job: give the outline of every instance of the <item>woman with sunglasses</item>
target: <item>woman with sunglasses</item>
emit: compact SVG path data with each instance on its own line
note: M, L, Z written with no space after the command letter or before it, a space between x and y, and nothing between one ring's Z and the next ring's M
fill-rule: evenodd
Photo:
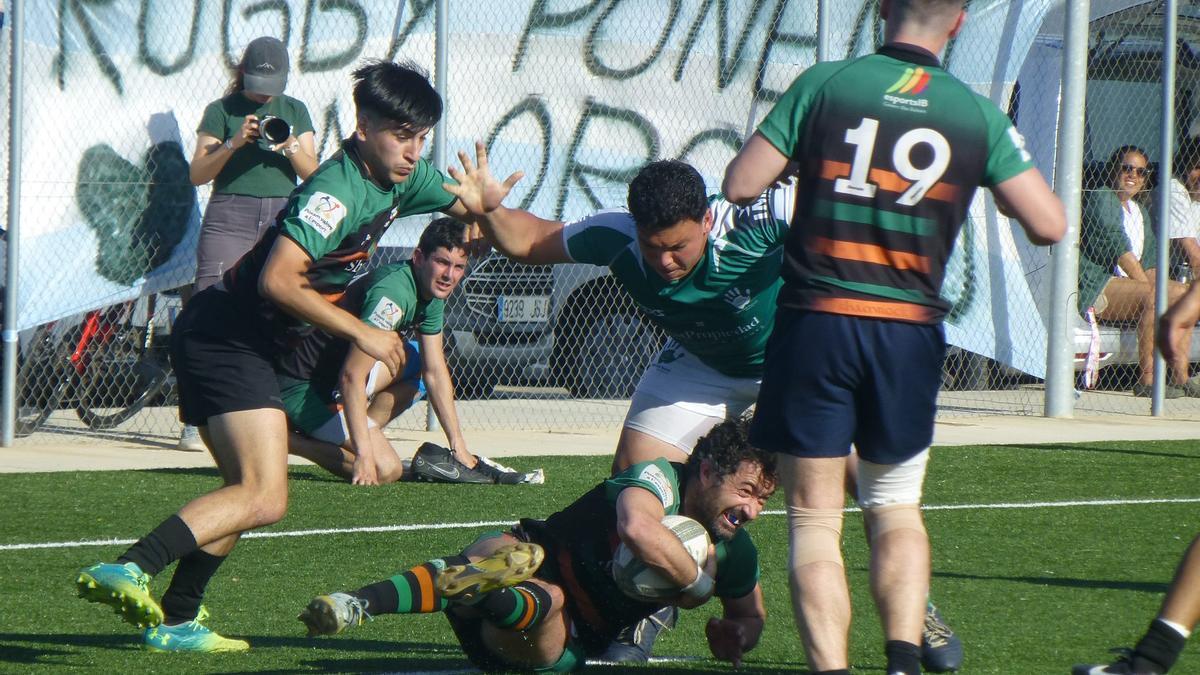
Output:
M1138 198L1145 190L1150 173L1148 154L1137 146L1127 145L1117 149L1106 164L1106 185L1084 194L1079 263L1079 311L1085 318L1092 309L1096 320L1108 322L1132 322L1136 323L1140 376L1131 391L1135 396L1150 397L1153 375L1153 335L1155 323L1154 305L1156 236L1151 219ZM1188 350L1182 350L1168 365L1170 383L1165 390L1165 398L1200 397L1200 378L1188 379ZM1187 288L1182 284L1168 280L1168 302L1173 305Z

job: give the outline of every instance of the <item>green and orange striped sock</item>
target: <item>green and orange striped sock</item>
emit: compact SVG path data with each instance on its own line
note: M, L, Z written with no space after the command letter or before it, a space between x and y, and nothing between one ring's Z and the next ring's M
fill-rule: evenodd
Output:
M517 631L526 631L536 626L544 619L552 604L552 600L548 592L540 585L531 581L525 581L514 586L498 589L484 594L472 606L478 610L497 627Z
M356 597L367 601L367 611L373 616L381 614L397 613L401 614L441 612L449 603L440 596L433 583L438 571L448 566L469 564L469 559L461 554L429 561L388 579L364 587L353 593Z

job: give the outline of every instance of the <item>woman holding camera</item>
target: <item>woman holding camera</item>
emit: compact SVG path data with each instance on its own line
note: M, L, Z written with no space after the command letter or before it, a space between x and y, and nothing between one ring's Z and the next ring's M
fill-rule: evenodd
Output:
M197 268L194 292L211 286L253 246L282 210L297 181L306 179L318 167L312 120L304 103L283 93L290 67L286 48L278 39L263 36L251 41L245 50L234 79L224 97L207 105L198 127L195 152L190 165L190 179L195 186L214 183L201 228L197 250ZM204 450L194 428L185 428L179 444L181 449Z

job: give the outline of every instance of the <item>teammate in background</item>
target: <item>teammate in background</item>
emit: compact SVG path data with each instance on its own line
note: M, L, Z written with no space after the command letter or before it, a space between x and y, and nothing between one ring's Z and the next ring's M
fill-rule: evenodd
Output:
M196 281L191 291L185 291L184 299L218 282L225 270L233 266L274 222L298 182L307 179L318 166L311 116L304 102L284 94L290 65L286 48L277 38L265 36L252 40L245 49L225 96L207 105L197 129L196 144L189 172L193 185L214 184L204 215L196 251ZM269 147L260 140L259 122L270 115L286 121L292 129L290 137ZM195 426L184 425L178 446L182 450L201 451L205 449Z
M720 198L707 198L703 179L694 168L678 160L647 163L629 184L627 210L603 211L570 224L542 219L524 210L505 208L501 203L516 179L500 184L491 177L484 146L477 146L477 167L461 152L462 170L450 169L460 185L448 187L474 215L495 247L507 257L526 264L587 263L608 267L616 281L669 338L636 387L616 450L613 472L660 457L684 463L697 439L723 420L741 416L755 402L762 376L764 353L773 326L782 252L797 195L794 181L775 184L742 209ZM962 659L962 644L930 604L924 642L929 670L955 670ZM648 658L653 641L661 628L673 624L674 611L665 611L624 634L605 659L616 661Z
M858 453L857 491L871 538L871 588L882 620L889 675L920 673L920 644L930 576L929 541L919 509L945 346L941 322L948 306L939 296L947 258L978 185L988 186L1036 244L1048 245L1063 238L1066 219L1060 202L1034 167L1018 133L1000 110L943 70L936 55L964 25L963 0L881 0L885 44L876 54L852 60L815 64L796 79L728 167L722 189L729 200L746 205L794 165L801 186L784 251L783 286L752 428L752 442L779 454L788 507L793 607L810 669L822 673L848 673L849 596L840 547L847 456L853 443Z
M1072 671L1073 675L1158 675L1169 672L1186 645L1187 640L1200 618L1200 535L1193 540L1178 567L1157 616L1131 651L1110 665L1076 665ZM1166 311L1160 319L1157 339L1159 348L1168 362L1180 353L1187 354L1190 346L1190 335L1200 318L1200 284L1192 283L1180 300Z
M429 131L442 115L442 101L420 69L391 62L373 62L354 71L355 130L339 151L294 192L277 222L218 284L194 296L177 319L172 333L171 356L179 388L181 421L198 426L225 482L223 487L187 503L111 563L100 563L81 571L76 581L81 598L114 606L127 622L145 628L144 641L150 649L196 651L245 650L248 643L221 637L203 625L200 605L206 586L243 532L279 522L287 510L288 428L273 363L288 345L316 327L354 344L358 350L384 363L391 375L399 374L404 357L403 342L396 332L367 325L333 303L368 260L392 221L402 216L439 211L458 217L468 216L455 197L441 187L447 178L419 156ZM160 605L149 593L148 581L177 559L179 563Z
M401 373L393 379L381 362L345 340L315 330L279 359L277 370L284 405L292 425L319 443L293 438L291 451L356 484L373 485L400 480L403 470L400 458L381 430L425 392L459 464L473 472L478 460L467 450L455 409L452 381L443 350L443 317L445 300L462 280L467 264L465 224L450 218L437 218L423 232L410 261L385 265L352 282L337 304L371 327L400 332L413 327L419 340L406 343Z
M759 581L758 551L743 526L757 518L776 483L773 459L747 442L745 421L722 422L699 441L685 466L660 459L637 464L607 480L544 521L523 518L513 531L485 533L459 555L436 559L350 593L335 593L314 598L299 616L312 635L334 634L380 614L445 612L469 661L484 671L523 669L569 671L606 649L620 627L633 624L667 604L694 609L715 595L722 603L723 615L709 619L705 632L714 657L737 664L758 641L766 616ZM610 571L613 555L622 542L646 564L677 584L683 591L676 599L653 602L633 599L618 589ZM661 520L668 514L686 515L705 526L716 546L701 569Z

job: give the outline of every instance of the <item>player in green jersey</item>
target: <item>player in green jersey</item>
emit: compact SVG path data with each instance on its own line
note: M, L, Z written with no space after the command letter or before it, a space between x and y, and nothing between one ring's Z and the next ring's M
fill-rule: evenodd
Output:
M81 598L114 606L128 622L148 629L143 638L151 649L209 651L249 648L245 641L224 639L203 625L198 617L205 588L242 533L280 521L287 509L287 424L273 363L286 346L316 327L348 341L398 374L403 357L403 342L396 332L367 325L334 303L354 275L361 271L391 223L401 216L438 211L466 219L468 215L453 195L441 188L447 178L420 157L424 142L442 112L442 101L420 69L391 62L373 62L354 71L355 128L351 137L292 194L278 221L219 283L194 296L173 325L171 355L179 390L181 420L198 426L222 476L225 485L186 504L111 563L100 563L81 571L76 581ZM161 604L149 593L148 580L178 559L179 563Z
M795 79L727 169L722 191L735 203L748 204L792 166L799 177L797 202L785 248L779 303L752 429L754 442L779 453L789 508L793 606L810 668L822 673L847 673L850 600L839 546L847 459L853 444L858 456L857 491L871 538L871 582L886 637L887 673L917 674L930 573L929 543L919 508L945 345L941 322L948 306L939 296L948 255L977 188L983 184L1020 222L1032 243L1045 245L1060 240L1066 228L1063 207L1034 167L1019 135L1003 112L945 71L936 57L966 18L962 0L883 0L879 11L886 22L884 46L875 54L852 60L816 64Z
M431 560L387 579L351 592L317 596L300 615L311 635L335 634L380 614L445 612L469 660L480 669L567 671L582 666L585 657L598 657L622 626L634 623L668 604L694 609L714 596L722 602L722 616L709 619L705 634L714 657L737 664L759 640L766 616L759 579L758 551L743 527L758 516L775 487L774 461L748 443L744 420L722 422L699 440L686 465L659 460L639 463L605 481L545 521L524 519L511 532L484 534L459 555ZM675 599L647 601L626 596L618 589L610 571L614 554L620 543L683 590ZM681 514L702 523L715 543L705 566L700 569L678 540L660 522L668 514Z

